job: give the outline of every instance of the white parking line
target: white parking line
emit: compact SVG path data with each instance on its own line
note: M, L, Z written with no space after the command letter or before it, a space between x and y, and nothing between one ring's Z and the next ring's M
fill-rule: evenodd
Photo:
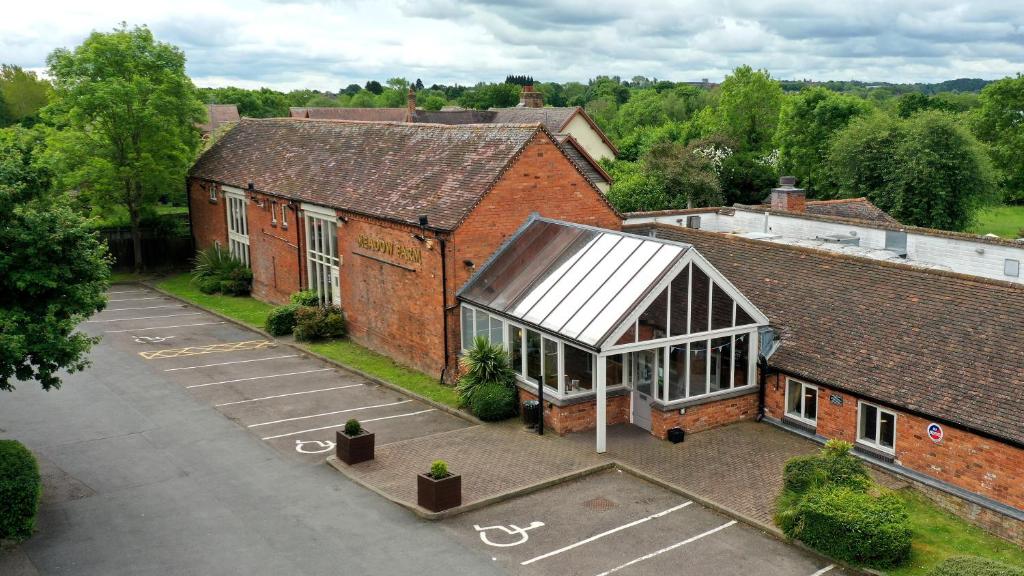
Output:
M345 389L364 386L361 384L348 385L335 387L290 393L270 396L243 400L224 403L214 405L214 407L220 407L240 404L259 401L299 395L300 395Z
M686 502L663 511L634 521L617 527L564 547L524 561L520 564L525 566L537 561L542 560L573 549L604 537L666 515L690 505L691 501Z
M282 359L298 357L298 353L293 355L284 355L264 358L245 360L233 361L201 365L166 369L163 371L174 371L187 370L210 367L246 363L265 361L278 359Z
M324 369L319 369L296 372L272 375L245 378L215 382L186 386L187 389L197 388L223 384L247 381L280 377L298 375L333 370L330 368L322 368Z
M119 333L141 331L165 329L210 325L225 324L225 321L220 321L218 322L212 322L181 325L162 326L142 328L132 329L111 330L103 331L106 333Z
M835 566L834 564L831 564L817 571L810 576L821 576L826 573L832 570Z
M376 408L393 406L411 402L411 399L389 403L339 410L330 412L284 419L248 425L247 428L252 428L281 423L319 417Z
M310 429L267 437L262 438L262 440L267 440L291 436L311 432L344 427L345 423L341 424ZM437 410L432 408L425 410L410 413L381 417L372 419L360 420L361 424L378 421L417 415L431 412Z
M116 302L137 301L146 300L163 299L167 297L159 296L161 297L152 297L134 298L112 299L106 300L109 302Z
M203 313L187 313L185 314L177 314L157 316L116 319L92 320L87 320L86 323L101 323L123 321L150 319L165 318L200 315Z
M664 553L693 542L731 526L738 522L732 519L732 521L672 545L640 557L602 573L596 576L607 576L622 569L657 556Z
M103 311L109 312L118 311L141 310L155 309L162 308L171 308L184 307L184 304L171 304L167 305L150 306L140 307L135 307L112 309L107 309Z

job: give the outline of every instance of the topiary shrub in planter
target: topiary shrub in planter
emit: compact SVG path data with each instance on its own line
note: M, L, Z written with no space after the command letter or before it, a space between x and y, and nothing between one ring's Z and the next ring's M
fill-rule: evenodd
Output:
M0 440L0 540L22 541L30 537L33 532L41 494L41 480L37 462L33 454L20 442L13 440Z
M990 559L968 556L959 556L946 559L930 573L929 576L1024 576L1024 569L1004 564Z
M336 457L347 464L351 465L374 459L375 435L365 430L357 419L349 419L342 430L336 433Z
M473 414L485 421L501 421L515 416L518 397L515 389L500 383L488 382L477 388L472 397L470 408Z
M417 499L418 505L433 512L438 512L459 506L462 502L461 495L461 475L451 474L445 461L437 460L432 463L430 470L417 476Z
M343 337L346 333L346 322L342 310L336 306L327 306L325 307L301 307L296 311L294 333L296 340L301 341L314 341L326 339Z
M319 306L320 302L317 292L313 290L303 290L291 294L290 299L290 303L302 306Z
M300 306L296 304L288 304L274 308L268 315L264 327L267 332L274 336L281 336L291 334L295 328L296 320L296 312Z
M810 491L797 506L797 519L791 526L792 535L818 551L840 560L875 568L888 568L901 565L909 559L911 550L911 532L906 505L891 491L875 497L868 493L841 486L831 486Z
M461 361L462 374L456 387L461 407L468 407L475 412L473 408L473 398L482 387L492 384L505 387L512 391L515 397L515 373L511 366L509 355L502 346L490 344L486 338L477 337L472 348L466 352ZM514 399L512 404L513 416L516 409L516 403Z

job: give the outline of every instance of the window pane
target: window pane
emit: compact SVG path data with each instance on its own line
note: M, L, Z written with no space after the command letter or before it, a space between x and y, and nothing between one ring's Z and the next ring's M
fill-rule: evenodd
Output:
M617 355L606 357L606 386L612 386L625 383L625 375L624 354Z
M817 394L817 390L809 386L804 388L803 395L803 417L808 420L816 421Z
M476 326L475 333L476 337L483 337L484 339L489 341L489 335L490 327L489 325L490 317L487 313L477 310L475 314L476 320Z
M635 353L636 371L636 388L638 392L647 395L654 395L657 387L660 386L662 379L662 369L660 361L661 351L660 347L655 349L646 350Z
M683 344L670 347L669 357L668 394L668 401L679 400L685 398L686 374L686 345Z
M861 422L860 424L861 438L874 442L876 438L877 412L875 406L865 405L861 405Z
M698 266L692 266L691 305L690 333L704 332L708 330L709 322L708 297L709 297L710 281L708 276Z
M802 387L801 383L797 381L791 380L788 383L786 413L791 415L800 416L801 412L800 404L802 397L801 391Z
M744 326L750 324L754 324L755 322L751 316L746 312L743 307L737 304L736 313L736 319L735 326Z
M528 378L535 383L539 381L541 374L541 337L539 333L528 329L526 333L527 374Z
M490 321L490 342L493 344L504 344L504 322L499 318L495 316L491 316Z
M558 342L545 338L543 339L544 367L544 386L557 391L558 387Z
M666 289L655 299L641 315L638 320L638 329L637 331L638 341L645 341L667 337L667 320L668 290Z
M509 329L510 356L512 367L517 373L522 374L523 370L522 341L522 329L517 326L510 326Z
M749 378L749 350L750 334L735 335L734 356L733 387L748 386Z
M474 331L473 310L466 307L462 307L461 318L462 347L465 350L472 348ZM314 289L316 289L316 285L314 283Z
M706 394L707 390L707 341L695 342L689 344L689 373L690 377L689 392L690 397Z
M713 392L730 389L730 367L732 360L732 338L728 336L713 339L711 342L710 373L709 392Z
M888 448L892 448L894 445L895 427L895 415L885 411L880 411L880 431L879 444Z
M593 376L592 372L593 362L591 353L567 344L563 345L564 353L564 361L566 393L571 393L583 391L589 391L593 389Z
M732 298L717 284L713 285L711 329L720 329L732 327L733 303Z
M671 293L671 317L670 328L672 336L684 335L688 333L688 320L687 316L689 284L689 275L690 265L687 266L672 282L670 287Z
M622 335L616 342L616 345L636 343L636 327L635 323L627 328Z

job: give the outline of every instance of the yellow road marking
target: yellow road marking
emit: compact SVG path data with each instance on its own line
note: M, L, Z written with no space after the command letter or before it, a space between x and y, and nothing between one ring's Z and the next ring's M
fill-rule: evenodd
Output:
M230 352L248 350L256 350L275 346L274 342L262 340L255 340L251 341L246 341L229 343L211 344L209 345L151 351L140 352L139 355L148 360L199 355L213 353Z

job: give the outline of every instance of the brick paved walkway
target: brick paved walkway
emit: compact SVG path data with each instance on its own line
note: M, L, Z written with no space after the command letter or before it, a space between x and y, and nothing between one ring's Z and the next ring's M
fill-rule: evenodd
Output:
M771 526L775 499L781 489L781 472L785 461L797 455L814 453L821 447L811 441L763 423L743 422L687 436L685 443L675 444L658 440L639 428L629 425L609 426L607 441L608 452L602 456L595 453L595 436L593 431L559 437L552 434L541 437L523 430L518 423L511 423L476 426L377 447L375 460L346 468L347 474L410 507L416 502L416 474L427 470L434 459L445 459L453 471L463 475L463 504L470 504L612 461L617 461L676 488L765 525ZM878 480L891 487L900 487L899 481L887 476L877 476Z

